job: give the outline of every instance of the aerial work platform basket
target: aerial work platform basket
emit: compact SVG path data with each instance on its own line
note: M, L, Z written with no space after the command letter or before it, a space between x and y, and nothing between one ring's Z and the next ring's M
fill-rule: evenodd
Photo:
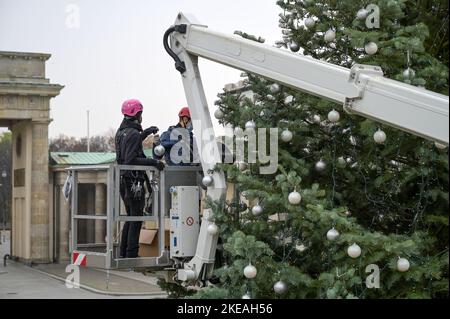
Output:
M70 201L71 205L71 229L70 250L73 264L90 267L109 270L118 269L146 269L155 270L173 267L173 261L170 255L170 243L166 242L165 234L166 230L166 220L171 216L170 207L172 194L177 187L187 187L194 186L198 187L200 200L202 170L200 166L166 167L162 172L153 167L135 166L127 166L112 164L110 165L71 167L67 169L71 179ZM124 222L137 222L153 222L157 227L157 239L158 250L157 257L119 258L119 244L121 228ZM142 216L127 216L120 194L120 177L122 171L143 171L148 175L151 186L152 194L149 200L151 204L151 211L147 212ZM83 204L80 195L80 187L83 183L82 175L87 173L100 174L106 185L106 211L101 213L97 212L82 211ZM97 225L106 232L104 239L87 240L79 238L86 225Z

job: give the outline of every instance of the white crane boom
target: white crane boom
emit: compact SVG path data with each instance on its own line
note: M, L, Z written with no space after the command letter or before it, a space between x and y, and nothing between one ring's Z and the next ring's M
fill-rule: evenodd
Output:
M357 65L349 69L253 41L234 35L228 35L211 30L206 26L199 23L194 17L181 13L177 16L174 26L166 32L164 42L166 50L175 60L177 70L181 73L188 104L191 110L192 120L201 123L202 128L214 131L198 67L198 56L203 58L238 69L261 76L287 86L334 102L341 103L347 112L357 114L413 134L449 146L449 100L447 96L385 78L381 68L377 66ZM213 222L209 220L210 210L203 212L203 219L198 242L196 256L178 272L178 279L183 280L192 280L208 276L212 271L218 236L207 234L207 227ZM226 185L224 174L213 173L214 184L208 188L208 195L213 200L220 200L225 193ZM200 156L204 172L208 175L221 159L217 148L210 157ZM205 139L203 133L203 140L197 143L201 151L206 144L218 146L214 142L215 137L213 133ZM195 136L202 136L201 128L194 126ZM171 35L170 48L167 42Z

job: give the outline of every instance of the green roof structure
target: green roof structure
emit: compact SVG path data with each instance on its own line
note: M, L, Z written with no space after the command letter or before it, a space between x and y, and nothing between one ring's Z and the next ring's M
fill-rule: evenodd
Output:
M109 164L114 162L116 158L116 154L111 152L103 153L98 153L76 152L50 152L50 165L53 166L91 165Z
M105 152L101 153L93 152L88 153L86 152L51 152L49 160L50 160L50 166L55 167L67 166L82 165L95 165L110 164L115 162L116 158L116 152ZM148 149L143 151L147 157L152 157L152 149Z

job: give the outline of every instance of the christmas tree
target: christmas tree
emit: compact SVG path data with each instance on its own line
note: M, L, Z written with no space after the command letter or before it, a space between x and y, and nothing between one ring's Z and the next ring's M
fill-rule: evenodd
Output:
M238 129L251 126L280 129L279 162L277 173L270 175L260 175L259 170L261 163L252 164L220 165L230 182L236 185L236 196L232 201L210 202L223 244L219 252L221 265L215 271L221 283L200 290L194 297L202 298L448 298L449 241L448 152L443 146L364 118L345 113L340 105L288 88L251 74L244 74L244 88L239 91L221 93L216 104L220 111L216 113L222 124ZM280 20L282 40L276 44L280 48L349 68L355 63L381 66L386 77L448 95L448 5L446 1L383 0L365 1L312 0L294 1L277 1L281 9ZM239 33L257 42L263 39Z

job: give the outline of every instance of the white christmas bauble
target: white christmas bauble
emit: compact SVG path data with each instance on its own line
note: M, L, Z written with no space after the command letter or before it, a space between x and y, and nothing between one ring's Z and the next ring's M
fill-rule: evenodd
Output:
M402 74L404 79L409 79L414 78L416 73L415 72L413 69L409 68L408 68L402 72L404 73Z
M352 258L356 259L356 258L360 257L361 253L361 248L356 243L354 244L348 248L348 255Z
M284 282L280 280L281 281L276 282L273 287L276 294L284 294L287 290L287 284Z
M255 278L257 274L257 268L250 264L244 268L244 276L249 279L251 279Z
M254 130L256 127L256 125L254 121L248 121L245 125L246 130Z
M252 214L255 216L257 216L263 213L263 209L262 206L258 205L257 205L253 207L252 210Z
M288 197L288 199L289 203L293 205L299 205L302 199L301 194L295 191L291 193L290 193Z
M346 167L347 163L347 162L344 157L339 157L338 160L338 166L342 168Z
M291 95L290 95L286 97L284 102L285 104L289 104L293 102L294 101L294 97Z
M334 228L333 228L327 232L327 238L328 240L333 241L335 240L339 237L340 233Z
M267 95L267 99L269 100L273 100L271 101L275 100L275 97L272 95Z
M281 88L279 84L275 83L270 86L270 91L272 94L276 94L280 92Z
M219 120L223 119L224 117L224 116L223 112L219 109L217 109L214 114L215 118Z
M447 146L443 144L436 142L435 143L435 147L439 149L439 150L443 150L447 149Z
M333 123L335 123L339 122L340 118L340 115L338 111L334 110L330 111L332 112L329 112L328 116L328 120Z
M378 130L374 135L374 141L378 144L382 144L386 141L387 137L385 132L381 130Z
M357 12L357 18L360 20L365 20L367 17L369 13L366 9L363 8L361 9Z
M251 297L250 293L247 293L243 295L242 298L243 299L251 299Z
M321 119L320 115L314 115L313 119L314 123L319 124L320 124L322 120Z
M322 172L326 170L327 165L326 164L323 160L321 160L315 164L315 168L318 172Z
M293 137L293 133L292 132L288 130L284 130L281 135L281 139L282 141L287 143L292 141Z
M403 258L399 258L398 262L397 263L397 267L398 271L403 272L407 272L410 268L410 263L407 259Z
M330 29L330 30L327 31L324 36L324 40L327 42L331 42L335 40L336 38L336 33L335 31Z
M217 235L219 230L217 225L215 224L210 224L207 229L208 234L212 235L213 236Z
M159 156L157 157L162 157L165 153L165 148L161 145L159 145L155 147L154 151L155 155Z
M378 51L378 45L374 42L370 42L365 45L365 52L370 55L373 55L377 53Z
M207 187L211 186L213 183L213 178L210 176L205 176L202 180L203 185Z
M309 29L310 29L314 28L315 24L315 23L314 19L310 18L307 18L304 23L305 23L305 26Z
M301 49L300 48L299 44L295 42L291 42L290 45L290 50L293 52L297 52Z

